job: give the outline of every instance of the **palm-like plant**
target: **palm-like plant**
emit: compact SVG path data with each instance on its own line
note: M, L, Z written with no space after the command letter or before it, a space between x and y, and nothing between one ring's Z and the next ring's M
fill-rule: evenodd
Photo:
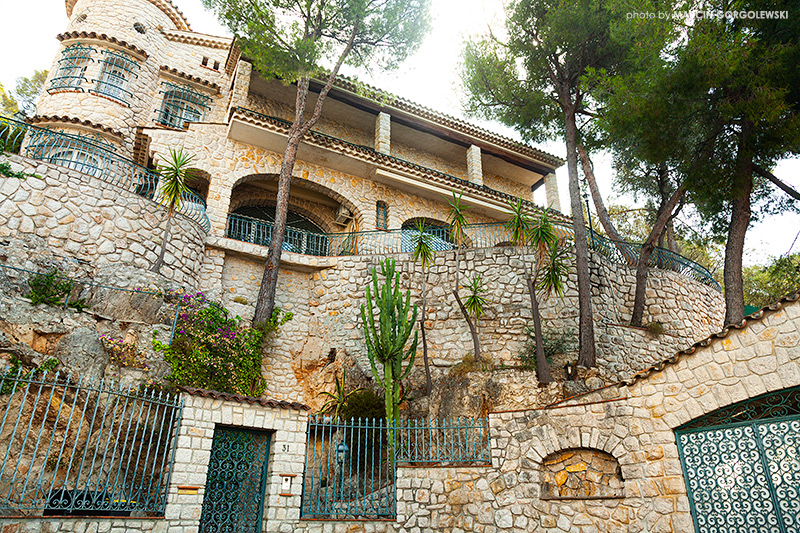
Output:
M476 327L480 319L485 312L485 308L488 302L483 295L486 291L480 273L475 273L470 281L467 285L468 293L467 297L464 303L465 308L470 317L475 321Z
M157 273L163 265L171 224L171 220L175 212L180 209L185 196L189 191L186 181L194 156L184 153L183 148L176 151L170 147L167 163L158 169L160 174L159 202L167 208L167 221L162 241L160 254L150 270Z
M422 220L417 220L416 225L417 232L412 234L411 238L412 248L412 259L421 265L422 269L422 311L420 321L420 327L422 339L423 351L423 356L426 378L426 394L430 395L432 388L432 383L427 352L427 347L425 323L426 315L426 284L427 272L433 263L435 254L433 247L434 236L427 232L426 223Z
M459 294L460 284L460 251L465 247L468 240L466 229L468 225L464 212L468 207L461 203L462 193L457 194L453 191L453 200L448 202L449 207L448 220L450 227L450 234L452 239L456 246L455 256L456 260L456 267L455 286L452 291L458 305L469 328L473 343L474 360L476 363L480 361L480 343L476 326L471 318L469 310L465 306L461 299Z
M319 395L326 396L330 399L320 408L320 413L328 413L332 411L334 418L338 418L340 412L346 405L348 400L351 396L364 390L363 388L354 389L348 393L346 392L346 371L342 370L341 382L336 374L335 377L335 392L322 391Z
M511 235L511 242L516 246L531 246L535 249L536 263L532 274L526 267L526 281L529 292L535 334L537 375L540 383L551 383L553 378L545 357L541 321L537 291L547 298L554 294L563 298L564 281L568 272L566 249L559 247L559 238L546 210L534 220L525 212L521 200L510 204L511 217L505 225Z

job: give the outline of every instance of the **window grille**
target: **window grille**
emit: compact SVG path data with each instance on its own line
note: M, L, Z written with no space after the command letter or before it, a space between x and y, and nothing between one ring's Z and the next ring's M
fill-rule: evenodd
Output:
M181 86L167 82L163 82L164 88L161 92L164 96L161 108L158 114L157 122L170 127L183 129L187 122L202 121L205 113L209 108L210 97L200 93L188 86Z
M376 205L376 228L384 230L388 228L388 205L382 201L378 201Z
M130 79L138 75L134 72L139 69L139 65L126 54L119 52L115 52L108 50L103 50L102 68L100 78L94 81L95 85L94 92L113 99L123 103L127 103L129 98L133 94L129 91Z
M62 52L62 56L58 63L58 68L54 76L51 80L49 90L72 89L80 89L82 82L86 79L84 75L87 66L90 61L94 61L91 56L95 49L80 44L76 44L65 48Z

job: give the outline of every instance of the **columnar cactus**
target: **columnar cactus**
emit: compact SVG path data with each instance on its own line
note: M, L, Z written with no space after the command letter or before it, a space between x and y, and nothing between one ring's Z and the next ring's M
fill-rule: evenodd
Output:
M380 287L376 270L372 268L372 291L368 285L366 291L367 305L361 307L361 313L367 350L373 376L385 392L385 403L387 420L390 426L394 426L397 418L398 405L401 401L401 390L400 383L410 372L413 367L418 341L418 334L414 332L413 342L405 349L417 318L417 307L410 304L410 291L406 291L404 298L400 292L400 274L395 272L395 260L386 259L381 264L381 273L385 279ZM383 377L378 370L377 361L383 366ZM377 308L377 321L374 313ZM404 368L403 361L408 361ZM409 309L412 315L409 319Z

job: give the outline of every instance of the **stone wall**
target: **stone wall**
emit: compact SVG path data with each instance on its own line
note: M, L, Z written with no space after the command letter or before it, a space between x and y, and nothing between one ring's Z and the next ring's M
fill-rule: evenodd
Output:
M0 238L14 238L26 240L41 240L47 251L91 263L97 268L109 265L127 265L143 269L149 268L158 256L166 222L166 210L156 203L94 177L74 170L17 156L11 156L12 168L36 175L23 180L0 176ZM161 274L187 287L196 286L202 260L205 233L197 223L181 214L174 214L172 221L165 262Z
M113 532L196 533L198 529L215 427L221 425L263 430L271 432L262 531L267 532L292 531L288 524L299 520L303 468L305 453L305 429L307 418L305 411L296 408L276 406L272 407L211 397L185 395L172 475L168 489L165 516L158 518L59 517L48 518L32 517L0 517L0 530L4 533L63 532L76 533L97 532ZM288 475L294 480L287 494L282 486L282 475ZM179 490L186 486L200 489Z
M334 267L314 272L281 269L276 302L281 308L294 313L295 318L284 326L272 352L270 367L270 394L315 403L299 382L327 365L330 349L336 349L338 355L353 357L366 375L370 373L363 346L360 306L365 303L365 285L373 267L379 264L381 256L338 257ZM673 272L652 270L648 285L648 303L645 321L658 320L664 324L665 333L656 337L641 329L620 325L629 322L635 286L633 268L612 264L596 254L592 261L593 300L599 366L616 375L629 375L657 361L662 360L710 333L721 325L723 309L721 293ZM529 250L522 254L514 248L485 248L464 251L460 264L462 285L473 272L479 273L486 285L488 305L479 327L483 354L497 364L514 365L526 339L525 330L530 321L530 306L523 269L535 259ZM426 323L429 353L436 378L472 352L471 336L451 294L455 281L456 262L454 252L439 252L427 278L427 310ZM223 269L221 293L225 304L243 316L251 316L263 270L263 261L228 253ZM564 300L550 298L540 303L546 327L558 332L578 330L577 280L573 269L569 276ZM420 302L423 270L411 261L408 254L395 254L404 287L411 290L413 300ZM233 300L241 297L251 305L238 307ZM421 346L416 360L421 372L422 359Z

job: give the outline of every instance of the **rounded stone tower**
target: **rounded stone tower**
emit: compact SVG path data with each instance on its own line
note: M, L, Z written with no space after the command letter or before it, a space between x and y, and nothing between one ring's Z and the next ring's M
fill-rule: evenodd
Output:
M34 117L30 120L33 124L83 137L126 158L134 155L137 128L161 124L182 128L184 123L174 119L175 109L165 119L162 101L172 84L179 88L184 80L170 79L169 70L179 71L187 56L197 56L188 61L200 67L202 54L193 54L181 49L180 38L190 39L193 34L185 17L170 0L66 0L66 11L70 21L64 33L58 35L61 47L54 60ZM191 96L201 104L205 104L204 97ZM182 109L180 118L189 113Z

